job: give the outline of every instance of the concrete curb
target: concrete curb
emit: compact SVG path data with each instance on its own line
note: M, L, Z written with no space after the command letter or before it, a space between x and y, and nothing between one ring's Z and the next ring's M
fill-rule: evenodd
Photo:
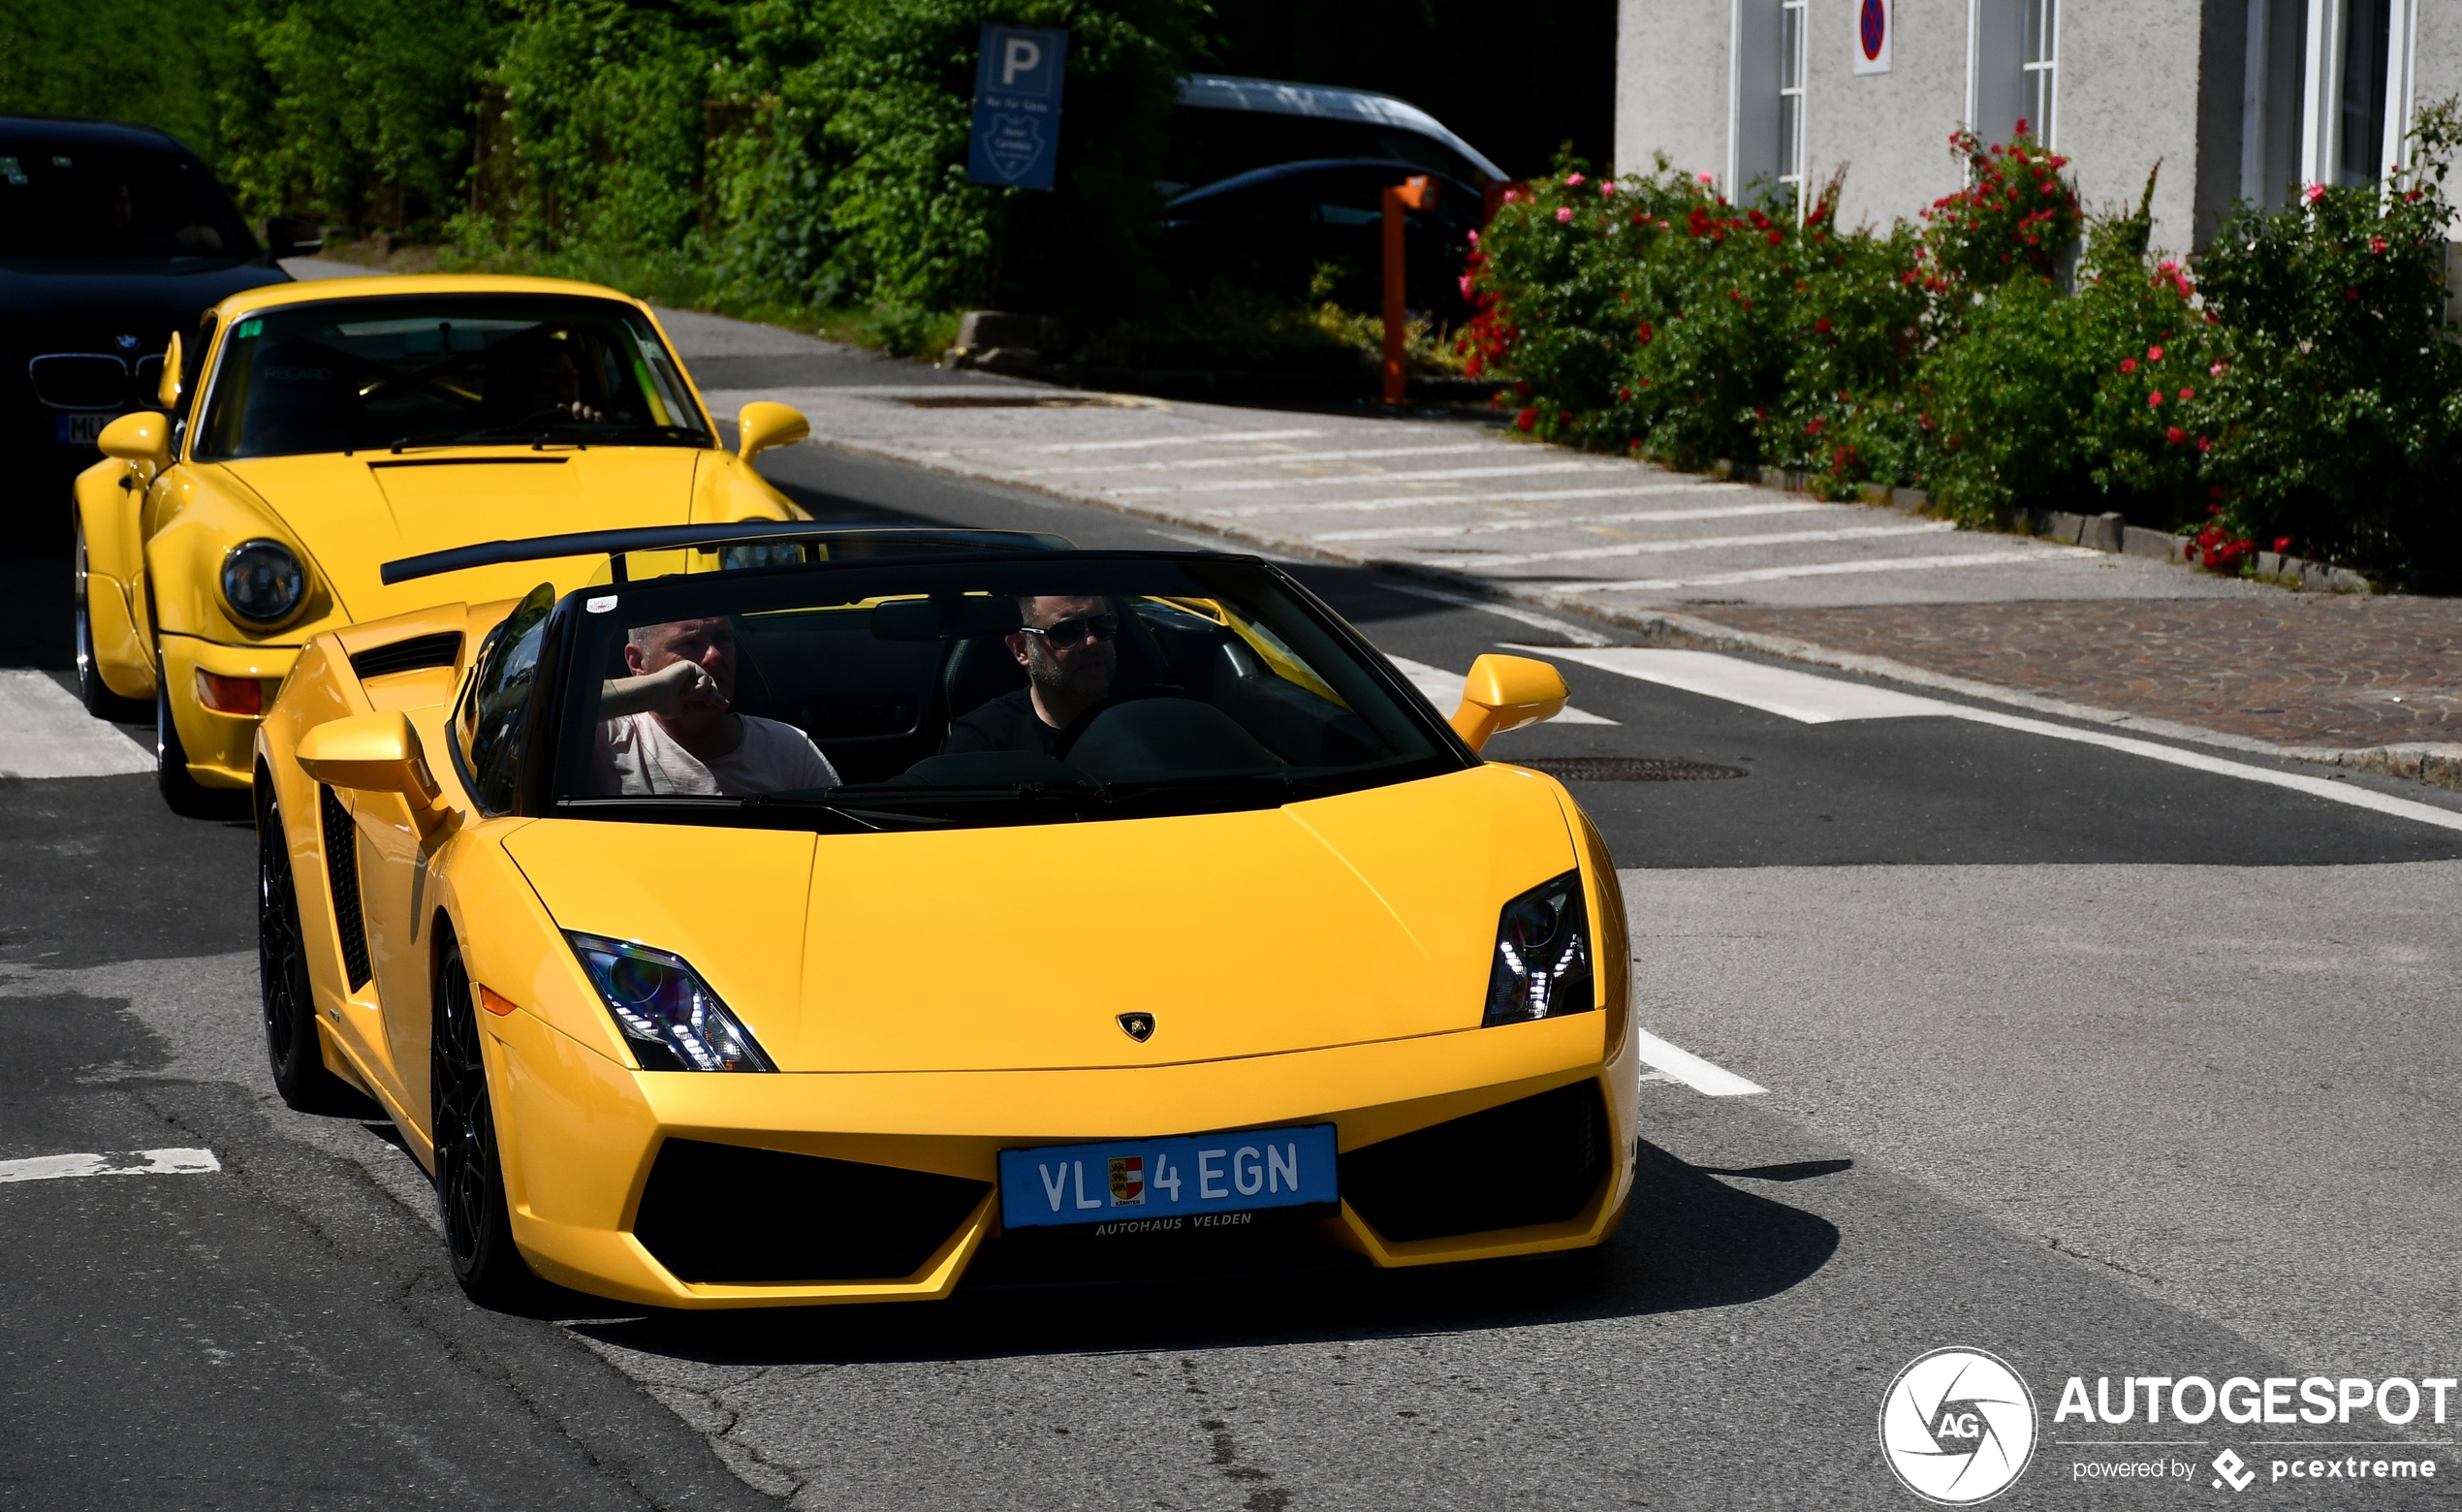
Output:
M899 449L814 437L810 444L1082 504L1205 533L1283 555L1340 563L1419 580L1475 597L1569 613L1635 631L1647 645L1762 655L1821 666L2076 722L2125 730L2163 740L2213 746L2267 758L2344 767L2462 791L2462 744L2413 743L2356 748L2285 746L2187 724L2048 698L1935 672L1889 658L1841 651L1802 640L1733 629L1694 615L1668 611L1626 609L1541 587L1499 583L1478 576L1331 546L1142 502L1127 502L1013 480L943 459L912 457Z

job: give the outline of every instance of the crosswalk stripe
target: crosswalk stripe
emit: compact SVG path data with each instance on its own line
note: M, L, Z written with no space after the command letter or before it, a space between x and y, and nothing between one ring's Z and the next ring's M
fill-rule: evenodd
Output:
M1577 472L1597 473L1608 469L1597 463L1566 461L1499 467L1457 468L1316 478L1279 478L1224 483L1202 483L1191 485L1158 485L1102 490L1116 497L1187 491L1196 488L1218 492L1245 491L1335 484L1419 482Z
M1483 552L1446 558L1449 565L1475 570L1530 565L1542 562L1594 560L1740 547L1752 548L1791 545L1834 543L1938 533L1957 528L1949 521L1926 521L1917 523L1626 542L1608 546L1516 553Z
M91 717L78 699L42 672L24 669L0 669L0 775L26 778L99 776L151 772L157 766L153 754L111 725Z
M1461 537L1603 524L1671 523L1829 511L1839 506L1808 501L1680 509L1661 509L1567 516L1531 515L1461 523L1386 526L1312 533L1310 538L1319 541L1367 541L1403 540L1414 537Z
M1309 438L1324 434L1319 428L1302 428L1204 433L1120 440L1051 444L1033 449L1045 453L1069 453L1118 451L1173 445L1246 442Z
M1052 466L1017 469L1023 475L1060 475L1078 477L1100 473L1180 471L1259 465L1286 465L1328 461L1495 452L1495 448L1486 442L1460 445L1382 448L1326 452L1262 453L1238 457L1117 463L1098 466Z
M1639 580L1592 580L1554 583L1557 592L1645 591L1771 582L1796 578L2009 564L2047 563L2060 560L2099 557L2104 554L2086 548L2042 547L2025 551L1994 551L1860 560L1756 569L1677 578Z
M1424 493L1344 500L1310 500L1198 509L1194 512L1211 517L1245 518L1298 510L1310 515L1351 512L1379 512L1435 506L1651 496L1674 493L1740 492L1747 486L1721 483L1689 481L1675 483L1598 488L1445 493ZM1371 477L1368 482L1388 481Z
M112 1153L71 1153L0 1161L0 1184L96 1176L133 1176L166 1174L205 1174L221 1171L221 1163L209 1149L172 1148Z

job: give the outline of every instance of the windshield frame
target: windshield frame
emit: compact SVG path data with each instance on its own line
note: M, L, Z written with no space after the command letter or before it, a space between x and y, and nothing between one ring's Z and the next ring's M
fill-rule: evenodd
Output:
M480 289L476 290L367 294L267 300L231 311L213 331L203 383L190 385L183 419L195 423L185 425L178 456L180 462L223 464L297 456L351 456L363 453L388 454L389 445L308 452L256 453L230 457L198 455L198 448L226 375L235 332L253 319L270 317L289 311L362 303L397 304L416 301L475 300L543 300L605 306L645 322L683 387L704 438L698 441L553 441L550 445L586 450L588 446L664 446L699 450L728 450L723 432L711 415L691 373L652 311L620 296L574 289ZM531 439L508 439L427 444L416 450L439 449L442 445L479 449L533 450Z
M910 829L967 829L1257 809L1409 782L1477 768L1483 761L1379 650L1311 590L1273 563L1252 555L1207 551L1086 551L1063 553L983 551L910 558L781 565L637 581L616 590L627 599L646 596L653 615L662 597L698 608L713 575L753 591L775 583L781 601L796 599L791 585L840 580L804 603L827 597L843 604L917 591L898 579L988 565L1037 576L1107 565L1148 563L1253 572L1275 588L1368 679L1428 746L1428 753L1291 777L1190 778L1181 790L1204 801L1155 807L1159 782L1116 784L1122 792L1093 794L1072 813L1052 813L1048 794L1037 793L943 822L901 812L901 823L883 824L867 812L881 784L852 784L818 795L760 795L748 798L616 799L580 793L580 775L591 753L597 692L594 679L567 674L587 655L579 644L589 619L582 600L608 594L606 585L568 593L551 615L523 739L536 757L525 765L511 812L526 816L614 820L620 808L622 821L848 833ZM734 613L758 613L764 606L756 601Z

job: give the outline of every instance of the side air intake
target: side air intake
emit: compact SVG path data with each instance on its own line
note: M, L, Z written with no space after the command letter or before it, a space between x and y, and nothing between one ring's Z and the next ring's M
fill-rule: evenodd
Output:
M362 680L411 671L452 666L458 659L463 638L460 632L445 631L397 641L357 651L348 657L355 676Z
M912 1276L946 1243L990 1188L986 1182L911 1170L671 1137L662 1144L644 1193L633 1233L663 1267L687 1283L765 1284L900 1279Z
M1585 1081L1352 1150L1340 1158L1340 1181L1344 1199L1387 1241L1397 1243L1566 1221L1580 1213L1610 1168L1607 1113L1596 1081Z
M319 799L325 853L331 894L343 962L351 991L357 992L370 980L371 973L356 863L356 828L353 819L330 786L319 785Z

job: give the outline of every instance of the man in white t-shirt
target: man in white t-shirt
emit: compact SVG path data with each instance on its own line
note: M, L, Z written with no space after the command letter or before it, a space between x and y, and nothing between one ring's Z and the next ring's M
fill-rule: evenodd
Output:
M838 775L805 734L782 722L733 712L738 654L732 621L717 617L637 626L627 636L625 659L632 676L603 683L592 791L604 795L746 795L836 786Z

